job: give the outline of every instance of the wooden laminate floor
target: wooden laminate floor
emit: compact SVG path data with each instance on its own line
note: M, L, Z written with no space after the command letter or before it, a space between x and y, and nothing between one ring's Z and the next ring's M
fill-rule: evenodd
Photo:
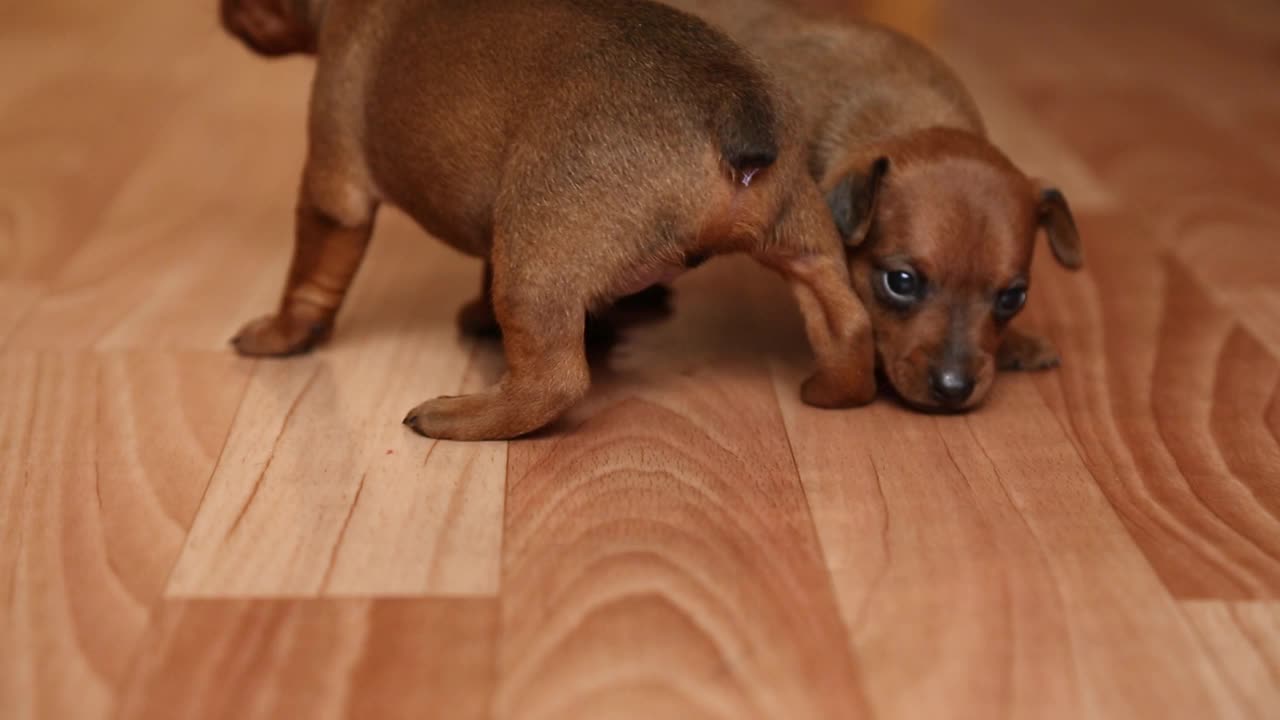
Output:
M717 261L678 282L674 317L633 331L598 370L592 394L555 432L511 444L431 444L400 427L403 412L425 398L484 385L501 370L498 350L458 339L451 317L476 290L480 268L388 213L332 346L286 363L237 359L224 344L241 322L271 308L283 276L301 148L308 63L257 61L217 31L212 2L54 0L0 5L0 718L34 718L1268 718L1280 714L1280 6L1268 1L863 2L860 8L918 34L952 60L978 96L998 141L1030 172L1056 179L1074 202L1086 246L1087 271L1072 275L1040 262L1025 324L1055 338L1066 360L1060 372L1003 377L986 408L961 418L914 415L885 400L859 412L817 412L797 402L797 383L809 361L791 302L776 280L742 262ZM852 5L810 1L838 13Z

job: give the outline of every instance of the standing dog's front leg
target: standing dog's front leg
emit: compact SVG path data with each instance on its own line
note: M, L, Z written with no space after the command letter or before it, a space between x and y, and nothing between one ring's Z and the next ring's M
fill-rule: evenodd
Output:
M359 204L368 208L363 212L338 213L326 211L304 190L297 212L295 249L284 292L278 312L249 323L231 340L237 351L249 356L284 356L308 352L329 337L336 316L366 252L376 210L372 202Z
M789 281L803 316L806 332L816 357L818 369L802 386L802 400L808 404L826 408L852 407L869 403L876 394L874 349L869 316L851 289L846 268L840 263L824 255L809 255L770 261Z

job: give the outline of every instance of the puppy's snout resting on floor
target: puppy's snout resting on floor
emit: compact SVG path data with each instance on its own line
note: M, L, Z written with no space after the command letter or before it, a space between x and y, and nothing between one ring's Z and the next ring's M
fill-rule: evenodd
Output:
M586 392L589 380L582 333L587 312L715 253L745 252L788 277L800 304L819 366L802 391L811 404L834 407L866 403L875 393L874 355L867 315L851 289L842 242L816 182L809 177L792 104L736 46L699 20L648 1L587 0L222 0L222 23L250 47L268 56L311 51L318 57L310 110L308 153L298 203L295 252L278 312L246 326L233 342L246 355L286 355L306 351L325 339L366 250L379 204L395 203L442 241L487 261L482 299L466 307L459 321L482 327L491 316L501 328L508 368L498 385L480 394L431 400L410 411L405 423L428 437L490 440L518 436L550 423Z
M765 0L666 0L670 4L705 18L756 54L799 101L811 173L820 182L847 246L851 281L871 316L878 362L893 388L909 405L928 410L962 410L980 404L992 386L996 369L1037 369L1057 365L1057 354L1047 341L1019 332L1009 324L1027 299L1035 238L1043 231L1058 262L1073 270L1081 265L1080 242L1065 197L1048 186L1028 178L987 140L979 112L961 83L940 59L910 39L871 24L811 20Z
M1066 267L1080 266L1077 235L1063 196L1028 179L986 141L970 133L944 128L931 128L873 144L829 178L829 196L839 226L851 227L849 260L852 282L872 315L881 369L905 402L922 409L961 410L980 404L991 388L997 369L1035 369L1057 364L1056 355L1045 341L1023 335L1008 325L1027 302L1035 237L1041 230L1047 234L1054 256Z

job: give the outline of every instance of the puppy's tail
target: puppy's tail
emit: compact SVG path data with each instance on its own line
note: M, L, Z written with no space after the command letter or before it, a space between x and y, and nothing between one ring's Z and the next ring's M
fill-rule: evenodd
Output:
M752 88L745 91L730 92L718 109L713 121L723 159L737 178L745 178L748 183L751 177L774 164L779 154L779 133L777 111L770 96L761 88Z

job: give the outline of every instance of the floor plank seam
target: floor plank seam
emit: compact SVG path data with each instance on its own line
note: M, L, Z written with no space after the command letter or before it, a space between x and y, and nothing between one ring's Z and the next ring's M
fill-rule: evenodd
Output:
M865 626L866 620L872 605L889 573L892 566L890 510L879 470L872 454L867 452L881 506L883 519L880 530L880 541L884 555L883 560L867 590L866 595L859 607L852 624L848 629L851 644L855 644L854 653L857 658L856 642Z
M974 430L970 419L965 417L965 426L971 438L991 469L1001 493L1021 525L1034 540L1037 548L1036 555L1046 575L1050 579L1058 609L1064 621L1067 652L1071 659L1072 686L1081 702L1088 705L1088 698L1084 690L1083 676L1079 665L1080 659L1067 602L1058 573L1047 558L1045 543L1025 515L1009 491L1007 483L991 455ZM944 436L943 445L957 473L969 480L956 461ZM1138 552L1154 577L1160 580L1143 553ZM1123 529L1124 525L1120 517L1113 517L1117 526ZM1081 458L1076 459L1088 474L1088 469ZM1052 410L1046 407L1046 415L1056 418ZM1105 501L1105 495L1099 487L1098 491ZM1089 472L1089 476L1096 483L1096 478ZM1168 590L1160 583L1162 589Z

